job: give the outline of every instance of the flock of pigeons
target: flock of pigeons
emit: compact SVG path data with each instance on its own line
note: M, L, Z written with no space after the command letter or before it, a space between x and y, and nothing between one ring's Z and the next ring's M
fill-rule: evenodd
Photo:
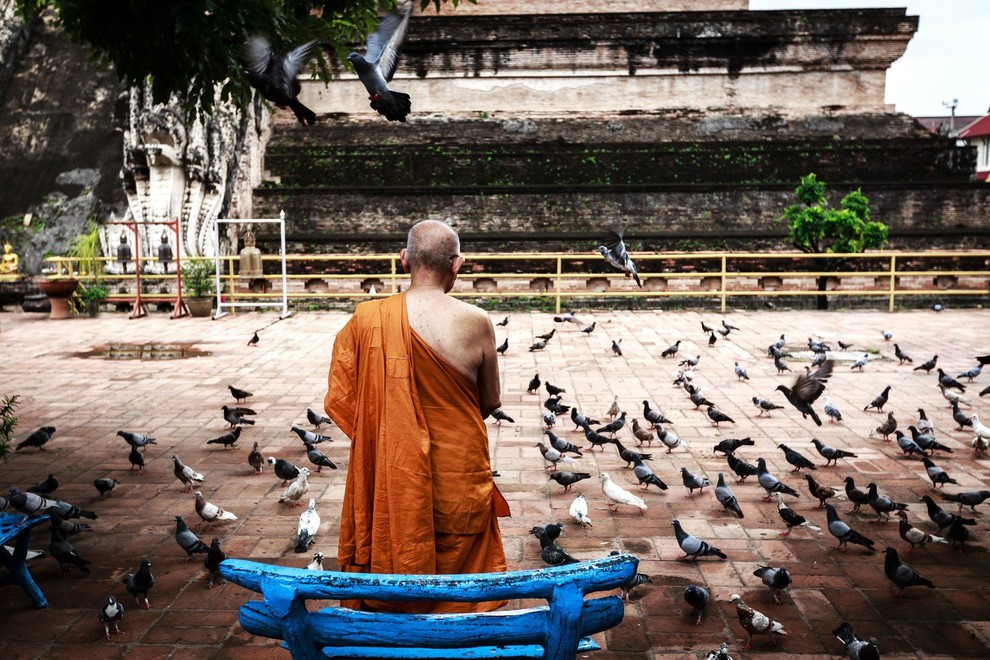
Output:
M744 519L744 507L730 486L725 474L731 472L740 488L748 488L747 478L754 477L766 501L775 501L785 537L798 527L821 533L823 526L836 540L835 550L845 551L851 544L872 555L879 549L873 531L841 517L831 500L848 499L854 508L846 515L876 514L868 523L880 526L895 515L908 552L927 543L952 544L960 553L973 536L969 530L977 520L961 515L963 506L974 508L990 498L990 490L946 492L943 487L957 483L943 466L956 453L946 442L936 440L936 426L920 407L917 420L903 427L891 411L872 434L885 453L919 459L919 475L930 481L932 493L959 506L959 514L942 508L928 493L921 497L927 522L911 523L914 509L884 493L882 486L873 482L858 487L852 476L845 476L842 488L827 485L817 475L829 467L840 469L842 462L857 455L814 438L809 441L822 463L780 442L776 447L786 462L805 479L808 492L825 514L823 520L810 520L786 504L802 495L771 472L764 457L744 458L757 444L751 437L722 439L713 449L726 460L726 472L718 472L714 489L707 475L692 473L686 465L680 468L681 481L689 498L709 488L728 516ZM563 402L567 390L535 374L525 388L530 395L547 395L540 410L544 439L536 445L550 474L548 479L569 493L575 485L595 476L574 466L594 452L602 496L609 510L649 508L649 492L668 491L667 477L650 466L655 443L669 454L678 449L689 451L687 442L676 435L671 419L648 399L643 400L641 417L624 410L616 395L600 421ZM777 387L778 397L753 397L757 418L792 409L817 424L843 424L844 415L824 392L843 361L858 372L870 363L871 354L854 352L854 346L840 342L837 351L820 339L808 338L811 364ZM953 410L957 431L970 432L968 444L978 456L987 450L990 432L975 413L961 413L959 408L973 405L961 380L975 381L990 358L982 355L974 366L954 378L939 368L937 387ZM683 390L692 409L703 410L714 428L736 423L712 401L697 382L702 355L682 357L680 339L661 353L659 357L678 361L673 385ZM905 564L894 545L884 546L883 571L899 596L910 587L936 588L934 584ZM747 605L737 593L730 596L747 637L745 649L749 649L754 635L785 636L783 623ZM726 559L727 554L676 519L670 521L683 560ZM535 526L529 531L539 540L541 560L553 566L576 562L559 540L566 526L556 521ZM754 573L770 591L776 604L793 581L801 581L799 564L794 566L795 575L787 566L759 566ZM880 658L877 639L859 639L848 622L841 622L834 631L852 660ZM702 584L690 584L683 593L698 624L713 594ZM793 371L784 360L793 358L783 334L766 348L778 375ZM575 525L592 526L587 493L577 494L567 509ZM856 415L882 413L897 385L888 385ZM558 428L568 417L587 442L572 444ZM701 323L703 332L714 338L717 331L724 338L740 330L724 320L718 330ZM554 317L556 323L570 322L589 334L588 327L571 312ZM640 574L622 590L625 599L634 587L653 582L649 575ZM624 487L614 473L631 467L633 485ZM543 350L557 328L538 338L529 351ZM937 357L913 370L927 373L936 369ZM500 409L493 414L496 424L515 421ZM737 362L734 369L737 380L750 380L745 368ZM904 365L912 361L895 343L896 358ZM709 659L727 658L727 646L709 654ZM610 445L615 451L615 469L608 468ZM617 342L613 340L612 355L623 356ZM499 350L504 355L508 346L507 338ZM884 342L893 336L883 331ZM989 386L979 396L990 394Z
M75 567L85 574L90 574L89 561L78 553L69 538L94 528L86 520L97 520L100 515L59 499L54 494L61 483L53 473L27 490L10 486L6 497L0 496L0 511L12 509L31 517L45 515L49 516L51 537L47 552L66 571ZM309 489L310 468L297 466L288 460L271 456L266 459L259 451L259 442L255 442L247 460L254 473L260 474L268 464L285 489L278 502L302 507L302 499ZM200 517L200 529L209 529L215 524L239 520L237 515L221 506L208 501L200 490L192 490L206 481L205 477L183 462L177 454L171 456L173 475L182 486L182 492L193 494L195 515ZM225 582L219 571L220 563L227 557L217 536L208 545L187 525L182 515L175 515L174 540L189 561L197 554L205 555L204 564L209 573L208 589ZM334 470L338 467L315 445L331 441L329 436L320 433L321 427L332 423L328 417L307 408L307 419L314 431L295 426L290 428L302 441L308 460L319 474L324 467ZM207 441L206 445L221 445L225 451L236 447L244 426L254 425L255 410L241 405L224 405L221 411L231 430L218 437ZM149 593L155 583L150 560L143 557L136 572L127 574L121 581L138 606L150 609ZM306 552L314 542L321 522L314 499L310 499L308 508L300 515L293 543L296 552ZM130 471L142 475L146 467L145 452L148 445L158 445L157 439L144 434L121 430L117 433L129 446ZM112 634L120 634L119 624L124 615L124 606L111 594L99 610L98 615L108 641ZM31 447L45 452L56 431L55 427L43 427L31 433L15 447L16 452ZM120 482L109 476L93 480L100 500L106 499ZM254 395L250 392L229 385L230 395L240 404ZM322 570L323 555L317 551L308 567L314 570Z

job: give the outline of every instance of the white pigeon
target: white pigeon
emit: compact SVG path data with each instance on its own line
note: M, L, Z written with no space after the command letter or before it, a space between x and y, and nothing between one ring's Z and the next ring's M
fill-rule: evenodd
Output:
M280 498L279 502L284 503L290 503L294 506L302 506L300 500L305 493L308 492L309 486L307 478L310 473L308 468L303 467L299 469L299 474L296 478L286 489Z
M311 544L315 542L315 537L319 529L321 523L321 519L316 509L316 499L310 498L308 507L300 516L297 528L297 543L295 548L295 552L300 553L305 552Z
M965 398L960 394L952 389L946 387L939 382L938 386L941 391L944 398L951 403L955 402L960 405L964 405L972 407L972 405L969 400Z
M642 510L648 509L643 499L629 492L611 480L610 476L605 472L601 472L600 477L602 485L602 490L607 500L609 508L614 512L618 509L617 504L625 504L636 507Z
M316 551L313 556L313 560L307 565L307 570L320 571L325 570L323 566L324 556L322 552Z
M978 452L985 453L990 445L990 428L981 423L977 414L973 413L970 417L972 424L972 428L975 433L975 436L970 445Z
M588 516L588 505L583 495L578 495L571 504L569 509L569 513L577 522L583 526L592 526L592 522Z
M235 514L205 500L201 491L194 492L196 513L206 524L207 528L211 526L214 521L237 520L238 518Z

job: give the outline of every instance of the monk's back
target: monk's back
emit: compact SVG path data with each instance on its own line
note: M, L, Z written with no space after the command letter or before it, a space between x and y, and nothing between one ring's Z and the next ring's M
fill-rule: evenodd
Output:
M436 352L472 382L477 382L479 366L482 360L481 338L484 337L485 317L479 309L441 293L408 291L406 295L407 316L411 328Z

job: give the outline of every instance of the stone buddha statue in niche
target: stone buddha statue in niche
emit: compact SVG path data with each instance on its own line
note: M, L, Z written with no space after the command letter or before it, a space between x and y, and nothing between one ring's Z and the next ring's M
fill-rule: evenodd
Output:
M5 243L3 247L3 254L1 259L0 257L0 275L4 275L17 274L19 271L19 258L17 254L13 252L13 248L11 244Z

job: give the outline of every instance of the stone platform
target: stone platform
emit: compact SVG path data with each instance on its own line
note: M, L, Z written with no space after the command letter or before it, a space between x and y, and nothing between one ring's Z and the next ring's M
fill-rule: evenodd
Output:
M634 552L655 583L636 590L622 625L598 637L605 650L589 656L598 660L692 660L727 640L734 658L823 660L843 655L830 631L845 619L862 635L877 637L885 660L990 657L990 574L986 505L977 509L973 540L961 554L944 544L908 552L894 522L874 524L872 515L848 515L849 502L836 503L846 522L883 545L891 544L939 589L911 588L899 599L882 571L882 554L832 551L833 537L801 529L781 539L782 524L754 481L730 482L746 515L741 521L722 512L708 488L691 498L680 484L680 466L715 479L727 464L711 447L722 438L751 436L757 444L739 451L748 461L764 455L772 472L802 493L790 506L819 525L825 518L775 446L783 441L818 463L817 479L837 486L848 475L863 487L871 480L895 500L909 503L912 524L934 533L919 498L932 490L920 461L900 458L896 445L868 436L886 416L862 410L885 385L893 386L888 407L905 430L921 406L936 423L938 439L955 451L934 459L961 483L947 492L987 488L989 462L968 448L973 434L958 432L931 376L893 360L893 341L920 363L936 354L953 376L976 364L973 356L990 353L990 311L953 309L945 312L734 312L724 317L742 329L710 347L698 323L721 327L717 312L581 312L581 320L598 326L589 336L542 313L512 313L496 339L509 338L510 348L501 362L504 409L516 423L488 427L499 484L514 513L501 523L510 569L541 566L538 543L527 531L535 524L558 520L566 524L559 543L578 559L603 556L613 549ZM41 425L58 427L47 453L25 448L0 467L4 486L28 487L53 472L62 483L55 495L99 514L93 532L72 538L78 553L92 562L90 575L61 571L50 557L31 561L32 572L50 604L36 611L20 590L6 589L0 602L0 658L288 658L272 641L246 635L237 622L237 610L251 594L230 584L209 590L201 555L188 564L173 539L175 514L197 524L193 501L171 474L173 453L207 477L201 488L207 499L236 513L240 519L199 533L207 543L216 535L230 556L300 567L311 558L292 551L298 512L276 502L283 489L270 472L255 476L245 459L253 441L264 453L307 464L292 425L306 426L305 408L320 408L333 336L348 318L343 313L300 313L277 323L275 314L241 314L219 320L169 319L163 313L129 321L123 313L56 321L19 313L0 314L4 393L21 396L17 441ZM641 415L643 398L657 405L674 421L673 430L690 444L669 454L654 446L653 468L671 489L643 493L649 509L608 512L596 479L580 482L568 493L549 481L535 444L541 439L544 394L528 395L525 387L534 373L567 390L563 401L601 419L614 394L631 417ZM850 342L873 357L861 374L840 361L826 392L845 415L843 423L816 427L789 408L759 419L750 401L756 395L784 404L776 385L791 382L793 373L778 378L765 348L783 332L795 354L811 335ZM315 547L333 559L347 460L347 440L330 426L333 442L321 446L341 468L309 479L323 522ZM697 379L710 399L737 421L715 429L672 383L679 360L660 358L660 351L682 338L680 357L701 355ZM116 361L78 356L113 342L191 344L208 355L173 361ZM252 391L258 424L245 428L237 449L227 451L205 442L226 431L219 407L232 402L225 387L231 384ZM755 638L753 652L741 652L745 639L728 598L733 593L784 624L788 633L774 649L766 638ZM728 553L728 560L681 561L670 523L671 519ZM138 609L120 582L148 556L157 579L149 610ZM632 490L631 475L612 450L588 453L571 469L610 475ZM779 606L752 572L760 564L784 565L795 577ZM121 429L153 435L144 476L128 471L128 446L114 433ZM105 642L96 609L111 593L126 605L123 634ZM687 583L707 585L714 598L698 627L680 596ZM812 436L859 455L827 469L810 444ZM588 498L594 527L582 529L568 521L567 508L578 492ZM990 379L986 372L966 391L976 411L990 418L990 397L977 397ZM101 501L91 481L108 475L122 483ZM546 351L527 352L534 335L558 328ZM559 424L554 431L579 445L587 444L571 425ZM735 361L746 367L752 380L740 383L732 372ZM48 532L39 528L32 546L47 549ZM623 357L612 356L611 340L622 340ZM797 373L808 363L796 358L786 360ZM618 435L628 447L635 444L627 428ZM883 341L881 330L893 331L892 343ZM258 347L246 342L260 328Z

